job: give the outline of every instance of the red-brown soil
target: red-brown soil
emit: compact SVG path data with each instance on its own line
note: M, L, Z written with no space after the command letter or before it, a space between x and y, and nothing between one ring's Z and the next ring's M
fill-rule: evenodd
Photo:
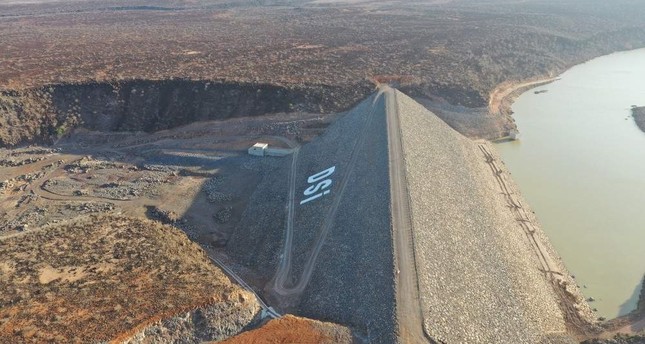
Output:
M321 322L288 315L281 318L272 320L263 326L257 329L244 333L219 343L224 344L267 344L290 343L300 343L335 344L352 343L352 338L350 332L347 328L334 324Z

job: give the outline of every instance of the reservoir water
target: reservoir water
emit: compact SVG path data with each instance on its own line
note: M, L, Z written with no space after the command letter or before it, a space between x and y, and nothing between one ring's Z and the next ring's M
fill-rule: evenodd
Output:
M639 130L631 116L631 105L645 106L645 48L601 57L570 69L553 83L530 90L521 95L513 105L514 117L521 135L518 141L497 144L497 148L512 175L568 269L575 276L585 296L595 299L590 305L598 309L598 316L611 318L628 313L636 307L645 269L645 134Z

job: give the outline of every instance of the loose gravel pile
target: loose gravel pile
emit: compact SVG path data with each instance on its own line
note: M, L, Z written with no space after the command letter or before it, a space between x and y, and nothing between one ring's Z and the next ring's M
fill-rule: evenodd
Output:
M398 105L409 188L425 329L433 339L447 343L515 343L566 342L564 319L552 287L539 270L540 265L530 243L501 196L499 187L495 183L493 174L475 143L454 131L436 116L402 93L397 92Z
M113 204L106 202L69 202L53 202L41 207L30 208L23 211L13 218L8 221L0 222L0 232L12 230L19 230L23 231L64 221L79 215L96 214L105 214L121 210Z
M159 195L159 187L170 182L178 173L177 168L151 165L145 165L142 169L137 166L93 159L88 156L78 161L65 166L66 174L55 178L49 179L42 185L43 189L54 194L64 196L87 196L113 200L132 200L142 196L154 198ZM45 172L29 177L34 180L43 176Z

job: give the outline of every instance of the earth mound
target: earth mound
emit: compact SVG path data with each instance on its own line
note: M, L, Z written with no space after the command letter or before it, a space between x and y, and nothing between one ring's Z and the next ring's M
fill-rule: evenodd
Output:
M281 318L272 320L263 326L257 329L243 333L220 343L224 344L271 343L308 343L331 344L339 344L352 343L352 338L350 330L345 327L335 324L322 322L288 315Z

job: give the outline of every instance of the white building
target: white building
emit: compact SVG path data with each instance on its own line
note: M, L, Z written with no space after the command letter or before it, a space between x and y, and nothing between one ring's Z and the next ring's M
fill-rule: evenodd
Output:
M248 154L258 156L264 156L266 151L268 147L268 144L264 143L257 143L248 149Z

